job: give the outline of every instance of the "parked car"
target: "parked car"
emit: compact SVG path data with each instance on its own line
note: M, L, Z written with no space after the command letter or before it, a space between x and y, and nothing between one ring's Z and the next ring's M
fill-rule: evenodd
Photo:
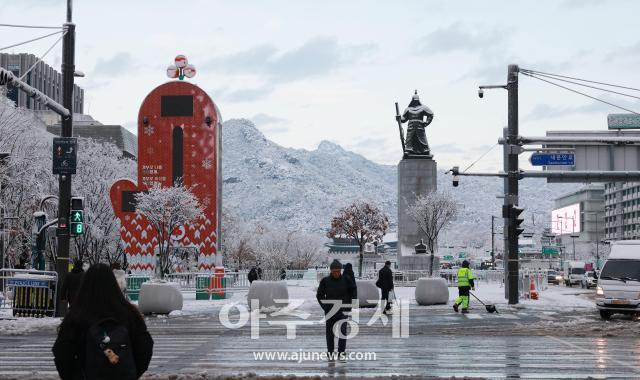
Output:
M612 242L610 254L601 271L596 290L596 306L600 314L603 319L609 319L613 313L632 314L640 312L640 240L626 240L624 241Z
M554 284L558 285L561 281L562 280L562 276L557 271L553 270L549 270L548 272L547 270L547 277L548 283Z
M598 286L597 285L598 280L594 271L587 271L583 276L583 277L581 281L581 287L587 289Z

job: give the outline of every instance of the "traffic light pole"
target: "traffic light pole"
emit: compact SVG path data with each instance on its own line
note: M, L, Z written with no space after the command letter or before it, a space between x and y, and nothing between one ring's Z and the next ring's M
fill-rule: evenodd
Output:
M519 174L518 157L520 148L518 138L518 65L509 65L507 81L508 101L508 125L504 133L506 142L503 146L505 158L504 163L504 170L507 176L504 180L504 209L508 211L518 204L518 188ZM518 236L515 213L507 212L505 216L504 234L505 238L505 296L510 304L517 304L519 299L519 288L518 281L519 277L518 248Z
M72 23L72 0L67 0L67 19L64 25L65 34L63 40L62 70L62 91L63 105L69 112L69 117L62 117L61 126L61 137L72 137L73 105L73 95L75 64L74 62L75 48L75 24ZM68 271L70 244L70 235L69 220L72 182L71 181L71 175L59 175L59 184L58 223L56 234L57 234L57 252L56 269L58 277L58 287L64 282ZM57 316L61 317L65 315L67 311L66 306L61 300L61 293L57 292L57 303L56 312Z

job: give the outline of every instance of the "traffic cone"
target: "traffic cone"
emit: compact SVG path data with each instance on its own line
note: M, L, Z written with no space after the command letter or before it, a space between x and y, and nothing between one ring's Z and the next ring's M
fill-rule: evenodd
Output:
M533 300L538 300L538 293L536 289L535 282L533 277L531 277L530 282L530 291L529 289L530 298Z

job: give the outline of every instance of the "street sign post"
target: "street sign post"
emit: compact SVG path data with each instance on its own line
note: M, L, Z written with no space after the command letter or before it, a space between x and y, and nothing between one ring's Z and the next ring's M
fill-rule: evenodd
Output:
M53 174L58 175L65 175L76 174L77 154L77 139L73 137L57 137L53 139Z
M556 165L569 166L575 166L575 154L571 153L533 153L531 156L530 161L533 166L552 166Z
M607 117L608 130L621 129L640 129L640 115L628 113L624 114L609 114Z

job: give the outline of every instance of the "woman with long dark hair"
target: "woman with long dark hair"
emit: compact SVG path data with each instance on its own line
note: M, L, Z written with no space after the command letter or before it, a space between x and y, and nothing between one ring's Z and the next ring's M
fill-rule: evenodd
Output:
M147 370L152 354L153 342L141 314L124 296L110 267L104 264L97 264L90 267L84 275L73 306L60 325L57 338L52 350L56 367L62 380L73 379L137 379Z

